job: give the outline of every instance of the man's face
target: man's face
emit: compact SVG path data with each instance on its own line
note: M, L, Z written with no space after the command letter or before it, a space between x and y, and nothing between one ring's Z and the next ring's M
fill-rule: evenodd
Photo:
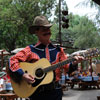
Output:
M36 31L36 34L41 42L44 41L49 41L51 35L50 26L49 28L47 27L40 27L39 30Z

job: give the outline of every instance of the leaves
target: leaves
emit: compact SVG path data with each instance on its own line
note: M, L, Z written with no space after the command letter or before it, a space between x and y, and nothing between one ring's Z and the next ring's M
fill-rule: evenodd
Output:
M30 44L36 43L36 37L34 35L30 35L28 32L28 27L32 25L33 23L34 17L38 15L42 15L43 14L48 17L51 15L51 10L54 6L55 5L55 1L53 0L46 1L44 0L0 0L0 41L1 45L0 43L0 48L2 48L2 46L9 51L13 50L14 49L17 47L23 47Z

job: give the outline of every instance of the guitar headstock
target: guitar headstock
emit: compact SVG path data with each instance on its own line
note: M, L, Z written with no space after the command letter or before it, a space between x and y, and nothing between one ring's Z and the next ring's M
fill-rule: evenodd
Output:
M98 48L92 48L88 49L75 52L70 56L74 56L78 55L82 56L86 59L90 59L94 57L98 57L100 54L100 52Z
M100 55L100 51L96 48L89 48L91 49L87 49L86 52L85 52L83 57L87 58L85 59L90 59L94 57L98 57Z

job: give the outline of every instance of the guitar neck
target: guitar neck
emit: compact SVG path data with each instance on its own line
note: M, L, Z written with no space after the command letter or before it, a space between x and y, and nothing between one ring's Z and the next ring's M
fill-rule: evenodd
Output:
M74 58L70 58L68 59L63 61L53 65L43 69L44 72L46 73L50 71L55 70L55 69L65 65L71 62L75 61L75 59Z
M77 60L73 57L76 55L71 55L68 59L53 65L43 69L44 72L46 73L50 71L55 70L55 69L67 64L71 62L75 61ZM95 49L88 49L84 51L79 53L79 55L84 57L85 58L91 59L90 58L98 56L99 53L100 55L100 51L98 49L94 48Z

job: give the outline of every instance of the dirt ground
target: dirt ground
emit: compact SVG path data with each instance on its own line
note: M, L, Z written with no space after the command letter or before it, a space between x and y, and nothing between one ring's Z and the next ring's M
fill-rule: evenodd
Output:
M70 89L72 88L68 87L68 91L64 91L63 100L97 100L97 96L100 96L100 89L97 89L93 87L94 88L88 89L83 89L85 90L78 89L78 88L77 84L74 88L75 89Z

